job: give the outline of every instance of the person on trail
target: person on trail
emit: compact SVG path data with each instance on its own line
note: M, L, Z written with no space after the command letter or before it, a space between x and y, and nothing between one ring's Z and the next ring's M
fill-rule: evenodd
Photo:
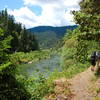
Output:
M96 55L96 67L99 68L100 68L100 52L97 52Z
M91 56L90 60L91 64L92 65L91 70L94 71L94 68L96 64L96 51L94 51Z
M92 67L91 68L92 72L93 71L95 70L95 66L98 70L100 67L100 53L95 51L92 53L92 54L90 59Z

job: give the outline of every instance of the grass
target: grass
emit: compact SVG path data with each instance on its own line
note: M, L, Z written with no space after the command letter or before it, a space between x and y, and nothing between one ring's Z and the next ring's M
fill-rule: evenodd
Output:
M100 100L100 96L98 97L96 97L91 100Z
M21 81L25 87L29 94L30 92L31 96L29 100L42 100L43 97L47 94L52 93L54 88L54 84L48 83L46 78L41 74L40 73L39 77L35 78L36 77L32 77L28 78L28 79L21 75L19 76L20 75L15 76L17 77L17 80Z
M93 76L91 80L91 82L95 83L98 78L95 76Z
M55 80L59 80L63 78L67 79L66 80L73 77L77 74L84 71L85 70L89 67L89 63L88 62L85 64L78 63L74 64L72 62L72 65L65 68L60 72L59 71L55 69L55 71L51 73L47 80L48 83L53 84ZM59 94L58 92L60 91L60 93L61 95L65 93L68 97L68 95L71 96L72 96L72 94L69 88L64 88L63 92L62 90L61 92L59 89L57 93L57 90L56 93L54 90L54 93L50 94L47 95L46 98L56 98L57 94L58 93ZM64 83L67 84L67 83L68 82ZM55 87L56 89L56 86ZM61 90L61 87L60 88Z
M99 67L95 74L97 76L95 77L100 77L100 69Z
M51 51L49 50L43 50L39 51L33 51L26 53L23 52L19 52L12 54L10 58L11 62L15 63L13 64L18 64L27 63L31 61L32 62L36 62L42 59L45 59L50 58Z
M89 65L86 61L86 64L82 64L78 62L73 61L73 59L68 59L68 62L66 59L66 63L67 63L63 68L62 66L62 71L60 72L56 69L52 72L50 72L50 74L48 78L46 78L42 77L42 73L39 77L40 78L34 79L34 77L26 79L21 78L23 79L21 80L25 86L27 90L28 90L31 95L32 96L30 100L42 100L43 97L48 94L52 94L53 91L54 93L54 80L64 77L62 78L71 78L77 74L85 70ZM50 57L53 52L52 52L49 50L43 50L39 51L35 51L27 53L20 52L16 53L11 56L11 60L16 64L26 63L30 61L32 61L34 64L34 62L38 62L40 60L50 58ZM67 89L65 91L67 94ZM19 79L21 79L20 77Z
M74 64L67 68L67 65L65 70L65 68L61 70L63 71L59 72L60 71L56 70L54 72L53 71L49 77L50 78L49 81L50 79L54 80L59 78L64 77L68 79L69 78L71 78L77 74L84 71L85 70L89 67L89 63L84 64L79 63L75 64Z

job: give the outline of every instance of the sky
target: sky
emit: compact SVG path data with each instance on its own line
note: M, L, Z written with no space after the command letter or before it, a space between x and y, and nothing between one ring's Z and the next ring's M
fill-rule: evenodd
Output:
M79 4L80 0L0 0L0 10L2 10L6 8L7 8L9 14L13 15L15 18L16 22L19 22L26 26L26 28L29 28L39 26L60 26L75 25L73 18L73 14L72 16L71 11L75 10L78 11L80 9Z

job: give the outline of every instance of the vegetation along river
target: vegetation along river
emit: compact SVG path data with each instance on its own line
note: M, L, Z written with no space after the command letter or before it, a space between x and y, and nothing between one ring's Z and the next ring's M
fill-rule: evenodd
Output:
M54 54L52 55L51 56L51 57L47 59L44 59L34 63L30 64L24 64L20 65L20 70L21 74L25 75L29 77L32 76L36 76L34 75L38 76L39 74L40 73L41 73L46 77L52 72L55 70L61 71L60 62L60 56L58 54Z

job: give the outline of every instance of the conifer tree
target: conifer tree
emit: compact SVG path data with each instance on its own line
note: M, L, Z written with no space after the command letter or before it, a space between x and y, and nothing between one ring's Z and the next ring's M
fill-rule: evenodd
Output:
M34 37L34 35L34 34L29 33L25 27L23 27L21 23L16 23L13 16L12 16L7 13L7 9L6 9L0 12L0 26L4 31L4 35L5 37L12 36L13 38L11 41L11 49L10 47L9 52L17 52L15 51L19 52L17 51L28 52L33 50L37 50L38 48L37 41L36 43L35 37L34 39L32 38L28 38L30 37ZM28 42L29 40L30 42L30 43ZM31 42L31 46L30 44Z

